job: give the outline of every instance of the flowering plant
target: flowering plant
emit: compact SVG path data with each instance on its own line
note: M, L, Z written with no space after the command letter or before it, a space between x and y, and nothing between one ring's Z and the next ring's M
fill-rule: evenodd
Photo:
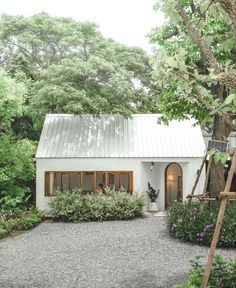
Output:
M169 232L171 236L182 240L191 242L196 243L200 245L210 245L212 240L219 211L219 207L216 205L210 205L207 203L202 207L199 201L192 201L191 206L186 206L182 203L173 203L168 207L166 221ZM232 202L233 203L228 203L225 212L224 218L220 235L217 245L219 247L227 247L236 248L236 236L235 229L236 209L236 205Z

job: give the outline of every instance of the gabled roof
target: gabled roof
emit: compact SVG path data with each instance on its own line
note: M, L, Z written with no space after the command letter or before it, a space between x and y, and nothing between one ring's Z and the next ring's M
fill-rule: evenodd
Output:
M175 121L171 121L168 126L164 125L157 125L158 114L138 114L132 115L132 118L128 118L118 115L103 115L99 118L88 115L80 116L64 114L50 114L46 116L36 155L36 158L126 158L130 157L147 158L186 157L202 157L205 149L205 146L201 130L199 126L193 126L195 120Z

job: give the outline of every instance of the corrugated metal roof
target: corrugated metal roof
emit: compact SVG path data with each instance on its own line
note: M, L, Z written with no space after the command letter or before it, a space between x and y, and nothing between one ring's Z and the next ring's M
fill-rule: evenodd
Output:
M99 118L88 115L80 116L64 114L50 114L46 116L36 155L36 158L91 158L117 157L122 158L131 157L154 158L177 157L202 157L205 149L204 141L201 130L199 126L193 126L194 120L176 121L171 121L168 126L164 125L157 125L158 114L138 114L132 115L132 118L125 118L119 115L103 115Z

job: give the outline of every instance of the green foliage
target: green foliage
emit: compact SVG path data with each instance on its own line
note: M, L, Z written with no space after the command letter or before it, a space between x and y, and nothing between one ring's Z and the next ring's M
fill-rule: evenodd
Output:
M208 283L207 288L236 288L236 260L226 260L222 259L220 255L216 256L214 261ZM204 270L204 265L200 261L200 257L196 257L196 258L192 263L192 267L189 272L187 280L182 284L173 286L173 288L198 288L201 286L201 282Z
M229 94L231 95L227 96L222 105L222 110L223 108L225 112L226 111L236 113L236 95L235 93L233 94Z
M1 209L0 216L0 239L9 235L16 232L30 229L38 224L42 221L43 217L43 213L38 210L34 208L29 209L28 211L17 208L16 208L12 210L6 209L8 210Z
M31 193L30 189L17 187L18 186L12 187L10 187L9 191L1 192L0 207L3 209L9 210L14 209L18 207L24 208L25 206L26 208L31 197Z
M3 15L0 19L0 42L5 49L0 49L0 54L4 68L16 78L24 82L29 91L29 97L24 101L33 119L38 119L37 114L43 119L46 113L70 113L83 114L88 113L98 115L102 113L118 113L126 115L137 111L141 112L153 109L151 103L154 104L155 94L154 86L151 80L151 69L148 56L142 49L134 47L127 47L112 40L103 37L94 23L86 22L77 22L70 18L52 17L45 13L41 13L30 17Z
M235 75L235 62L233 28L232 22L230 16L222 6L219 1L212 1L204 0L196 1L156 0L155 10L161 10L165 15L166 19L165 24L152 30L149 36L151 41L156 46L154 58L152 58L153 72L153 77L158 85L162 86L161 95L157 100L157 105L160 111L164 116L162 119L166 122L173 119L183 119L192 116L197 120L204 125L212 125L215 115L221 116L228 113L235 113L235 87L226 83L221 83L223 74L232 73ZM220 73L213 68L209 58L206 57L198 42L196 42L196 38L199 38L206 43L211 51L213 56L220 67ZM180 12L180 5L181 6L190 24L193 29L191 33L184 22ZM219 82L226 87L222 96L218 91ZM196 37L193 41L193 33Z
M202 0L196 1L164 0L157 0L154 8L160 10L165 14L166 20L163 26L153 29L150 35L150 39L155 46L155 53L151 61L153 69L153 78L155 82L161 89L160 97L157 98L156 103L157 108L163 115L159 120L159 122L167 123L173 119L180 120L194 118L197 124L212 129L212 135L213 139L220 140L227 139L231 132L236 130L236 126L234 123L235 114L236 72L235 66L236 62L235 52L236 48L234 37L235 33L235 25L233 25L235 17L234 12L230 12L233 8L235 4L235 0L227 0L227 6L223 0L216 1ZM224 185L224 179L222 163L224 162L222 155L217 153L214 157L217 167L213 163L210 173L210 178L213 179L214 175L218 174L220 176L209 182L209 195L219 195ZM233 78L233 81L228 81L229 78Z
M0 146L0 204L1 208L8 209L25 206L30 197L30 192L29 188L35 176L35 169L32 157L35 152L35 144L31 141L27 139L17 140L14 136L11 126L14 121L14 117L18 117L21 115L23 98L26 93L26 89L24 85L18 83L12 79L4 72L0 69Z
M167 225L170 235L176 238L186 241L196 243L200 245L210 245L213 235L217 217L219 210L219 206L205 204L202 209L198 201L192 203L188 208L181 203L175 203L171 205L168 209L167 220ZM217 245L220 247L236 247L236 208L234 203L228 203L227 206L218 243Z
M227 153L224 153L213 149L209 151L208 154L212 156L213 156L213 160L216 165L221 165L226 163L228 159L228 157L229 157Z
M25 139L23 140L19 140L16 142L9 136L3 135L5 136L0 137L0 205L6 208L8 207L9 209L18 206L25 206L30 197L30 189L31 183L35 177L35 168L32 157L35 152L35 145L30 141Z
M131 195L126 192L115 192L111 193L111 190L106 196L86 195L84 196L76 191L72 192L67 192L59 193L56 197L52 199L50 205L52 209L52 213L59 219L65 221L80 222L95 221L118 220L124 220L142 216L142 209L144 202L143 197L134 195L135 196Z
M1 68L0 71L0 135L4 132L9 132L13 118L14 117L19 116L22 110L22 106L23 98L26 92L26 87L22 84L18 83L7 75Z

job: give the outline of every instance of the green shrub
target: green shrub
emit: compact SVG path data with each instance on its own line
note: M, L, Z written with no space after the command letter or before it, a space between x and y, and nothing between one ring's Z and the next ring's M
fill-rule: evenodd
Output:
M22 209L28 206L30 198L32 197L32 194L30 189L26 187L25 188L21 188L16 186L12 190L11 192L7 191L1 192L0 195L1 193L0 201L1 209L8 210L13 210L17 208L21 208Z
M0 228L0 239L4 237L5 237L6 233L7 235L7 230L6 230L1 227Z
M19 230L27 230L32 228L38 224L42 221L43 216L42 212L41 212L36 209L32 209L28 211L22 213L22 216L18 219L17 228Z
M167 225L170 235L177 238L182 240L209 246L213 235L219 209L220 208L214 205L205 204L201 209L199 201L194 201L188 208L181 203L174 203L168 208L167 217ZM219 247L236 247L236 207L234 203L228 203L226 208L224 220L223 220L221 232L218 244Z
M110 193L112 192L107 191L107 195L103 196L89 195L83 195L74 191L75 192L68 192L58 193L57 197L53 198L50 204L52 212L55 216L61 220L65 221L80 222L95 221L116 220L120 220L129 219L142 216L142 209L144 202L144 198L141 196L136 196L131 195L126 192L119 192L121 191Z
M19 209L11 210L2 210L0 213L0 239L9 235L10 233L29 229L35 226L42 221L43 217L43 213L40 211L34 208L27 210L22 210L18 208Z
M32 192L30 188L32 185L35 178L35 166L32 158L35 153L35 143L26 139L20 140L13 139L11 135L1 135L0 140L0 204L1 208L8 209L14 209L16 206L22 209L28 207L32 204Z
M236 288L236 260L223 260L220 256L216 256L212 266L212 268L207 287L210 288ZM200 263L199 258L198 256L193 262L192 260L192 267L189 272L186 282L180 285L175 285L174 288L199 288L201 285L202 278L204 270L204 266Z

